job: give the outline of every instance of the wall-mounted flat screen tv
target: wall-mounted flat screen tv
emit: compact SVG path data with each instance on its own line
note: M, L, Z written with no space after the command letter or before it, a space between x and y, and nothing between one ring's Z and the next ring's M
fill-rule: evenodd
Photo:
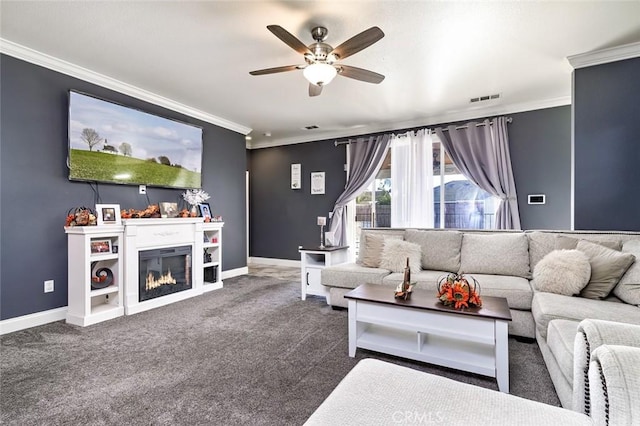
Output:
M70 91L69 100L69 179L74 180L126 184L143 184L151 186L181 188L201 188L202 146L202 128L147 113L75 91Z

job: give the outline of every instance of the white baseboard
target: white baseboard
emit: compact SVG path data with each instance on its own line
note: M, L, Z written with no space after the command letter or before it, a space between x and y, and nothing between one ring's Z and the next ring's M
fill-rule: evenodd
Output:
M66 319L67 311L67 307L62 307L54 309L35 313L0 321L0 335L2 335L30 328ZM243 267L230 270L223 271L221 277L225 279L248 274L248 267Z
M264 265L281 266L294 267L301 268L301 260L280 259L274 258L252 257L248 257L249 264Z
M232 269L230 270L222 271L221 277L223 280L226 279L248 274L248 267L242 267L240 268Z
M54 309L35 313L0 321L0 335L2 335L42 325L66 319L67 311L67 307L62 307Z

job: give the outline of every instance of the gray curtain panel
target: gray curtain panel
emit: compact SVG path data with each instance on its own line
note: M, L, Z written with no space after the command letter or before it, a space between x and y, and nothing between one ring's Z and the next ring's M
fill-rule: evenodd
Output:
M479 127L476 122L470 122L463 128L457 128L453 125L448 127L446 132L441 128L436 128L436 133L453 162L460 172L479 187L490 194L500 198L497 212L495 225L496 229L521 229L515 184L512 171L508 138L506 117L499 117L492 120L486 120Z
M345 206L364 190L373 181L383 162L390 144L390 134L373 137L366 138L359 138L349 141L349 175L344 192L338 198L334 207L332 217L329 224L328 231L333 237L331 240L327 241L330 245L339 246L346 244L347 212Z

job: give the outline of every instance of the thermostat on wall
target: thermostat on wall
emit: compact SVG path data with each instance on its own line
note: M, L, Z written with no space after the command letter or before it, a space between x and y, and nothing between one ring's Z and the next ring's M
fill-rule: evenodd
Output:
M528 197L528 204L544 204L546 203L546 199L544 194L529 194Z

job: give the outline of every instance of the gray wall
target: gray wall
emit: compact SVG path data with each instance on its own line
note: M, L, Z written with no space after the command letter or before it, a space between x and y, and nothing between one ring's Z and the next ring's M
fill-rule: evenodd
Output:
M299 259L298 246L317 246L320 242L320 229L317 225L317 216L328 216L338 196L342 193L346 181L344 167L346 160L346 146L335 147L332 140L252 150L250 154L250 192L249 196L250 214L250 256L286 259ZM319 171L325 171L325 195L310 195L310 173ZM290 176L291 164L301 163L302 173L302 188L297 190L290 189Z
M518 198L518 203L523 229L570 229L571 221L570 205L571 201L571 106L559 107L512 114L513 122L508 126L511 155ZM546 194L546 205L528 205L527 194Z
M0 79L2 86L0 102L0 167L1 186L0 205L1 233L0 256L0 318L5 319L60 307L67 306L67 244L63 226L67 211L74 206L93 206L96 201L89 183L69 182L66 164L67 149L68 89L75 89L145 111L203 127L204 151L202 176L204 189L212 196L210 203L214 214L222 215L225 221L223 236L223 271L246 266L246 220L245 185L246 153L244 137L237 133L14 58L2 54L0 62ZM124 208L145 208L148 198L138 194L137 186L99 184L102 203L118 203ZM182 190L147 188L150 202L178 201ZM43 281L55 279L55 292L43 294Z
M319 243L319 229L316 225L316 216L326 215L332 209L336 199L342 193L345 183L344 165L346 158L344 146L335 147L332 140L258 149L250 151L250 256L289 259L300 259L296 248L300 245ZM568 229L570 224L570 106L526 112L510 115L514 120L509 126L510 146L523 229ZM324 196L310 195L309 184L311 171L327 171L327 190ZM301 163L303 171L303 190L290 190L290 163ZM530 206L526 204L526 195L533 192L547 194L547 206Z
M612 63L577 69L574 74L575 154L575 228L580 229L640 231L640 57Z

